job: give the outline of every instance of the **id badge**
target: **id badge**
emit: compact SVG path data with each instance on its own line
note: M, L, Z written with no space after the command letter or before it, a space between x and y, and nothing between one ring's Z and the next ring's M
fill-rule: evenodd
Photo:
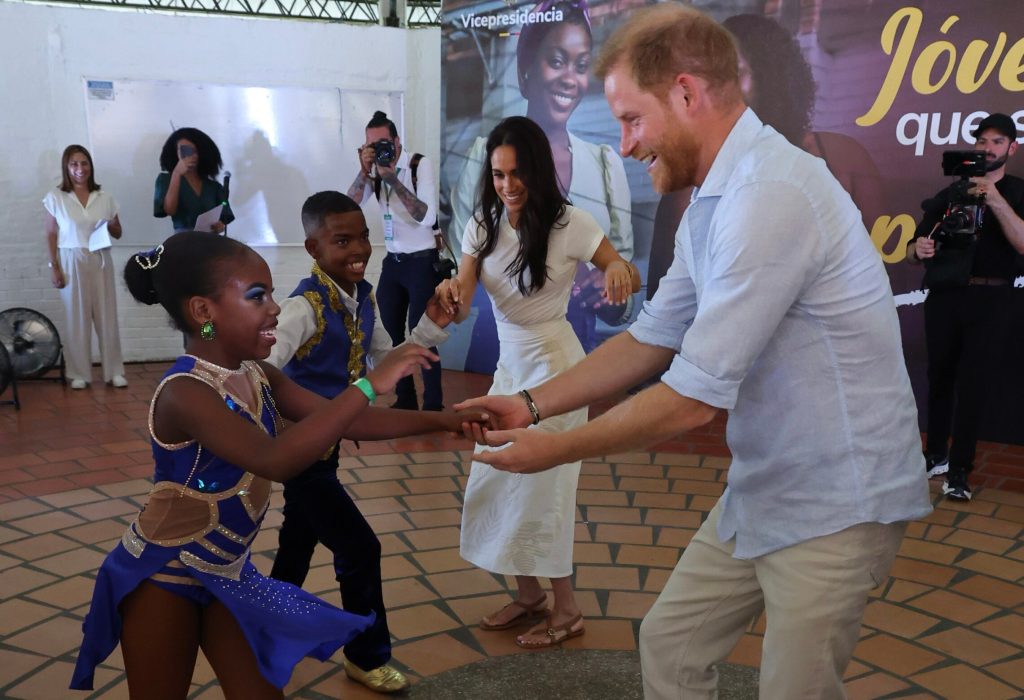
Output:
M394 224L392 215L388 213L383 215L384 237L385 241L389 242L394 240Z

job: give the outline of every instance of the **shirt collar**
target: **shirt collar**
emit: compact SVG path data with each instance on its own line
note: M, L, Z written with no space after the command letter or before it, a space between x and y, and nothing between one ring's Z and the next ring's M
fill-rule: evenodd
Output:
M356 296L350 295L333 280L330 276L325 273L324 276L337 290L343 303L350 313L354 313L358 306L358 299L365 296L364 288L368 284L365 280L356 284L355 290Z
M715 158L703 184L695 189L692 200L702 197L719 197L723 195L727 184L738 163L749 151L764 125L748 106L734 125Z

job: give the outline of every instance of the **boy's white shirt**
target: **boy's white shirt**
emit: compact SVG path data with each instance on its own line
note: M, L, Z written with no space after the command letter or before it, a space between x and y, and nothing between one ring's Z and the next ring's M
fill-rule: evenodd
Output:
M304 296L299 295L287 298L280 302L281 309L276 332L276 342L267 361L279 369L290 361L298 349L314 335L317 329L316 316L312 306ZM448 332L441 328L424 313L416 327L410 333L407 341L431 348L442 343L449 337ZM366 363L371 368L393 348L393 342L374 309L374 328ZM358 305L357 300L331 280L331 284L338 290L342 302L349 313L355 315ZM347 362L347 358L339 358L339 362Z

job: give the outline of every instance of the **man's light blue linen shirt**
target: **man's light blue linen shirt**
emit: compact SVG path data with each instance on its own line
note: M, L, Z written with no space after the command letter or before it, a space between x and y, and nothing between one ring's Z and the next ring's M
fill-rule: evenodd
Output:
M640 342L674 349L678 353L662 381L677 393L729 411L727 441L733 455L717 533L723 542L735 538L735 557L748 559L864 522L888 523L922 517L931 511L914 398L905 365L896 309L884 266L862 223L860 212L821 160L798 149L747 109L730 132L701 187L695 191L676 234L674 260L655 297L647 303L629 332Z

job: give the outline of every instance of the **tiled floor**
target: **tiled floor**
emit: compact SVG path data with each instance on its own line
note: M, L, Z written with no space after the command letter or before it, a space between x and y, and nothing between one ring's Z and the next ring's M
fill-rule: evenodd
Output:
M119 652L98 671L94 695L66 691L95 570L146 496L151 466L144 425L146 403L162 365L132 367L130 389L119 391L99 386L75 394L51 385L29 384L22 389L23 412L0 408L0 647L0 698L128 697ZM939 501L931 517L911 525L890 581L873 593L847 682L850 698L931 697L993 700L1024 697L1024 493L983 487L969 505ZM341 475L383 542L385 587L397 663L416 676L429 676L493 655L520 653L512 641L514 632L484 633L474 626L476 619L507 601L509 581L472 568L458 557L458 522L469 445L458 439L431 437L380 445L367 444L343 461ZM614 456L585 464L578 494L576 580L588 633L564 645L571 648L634 650L637 627L692 534L721 491L727 467L718 425L684 443L662 446L657 452ZM336 660L323 664L308 660L299 666L288 692L298 698L377 697L346 680ZM253 544L254 563L266 573L275 549L281 497L277 490L264 530ZM339 596L327 552L319 548L306 587L337 603ZM752 625L729 659L736 663L757 665L764 620ZM449 401L483 390L487 380L466 375L447 376ZM201 660L194 677L194 697L220 698L211 669Z

